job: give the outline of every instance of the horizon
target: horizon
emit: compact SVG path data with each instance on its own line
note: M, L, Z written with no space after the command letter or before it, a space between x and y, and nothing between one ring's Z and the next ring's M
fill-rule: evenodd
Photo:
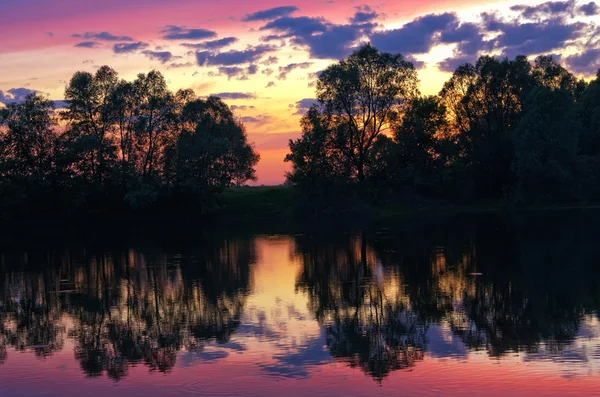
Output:
M593 77L600 66L600 40L593 38L599 31L597 24L600 7L593 2L583 1L545 2L489 1L484 4L470 0L457 7L449 0L422 3L403 1L387 4L378 1L294 2L267 0L250 4L231 0L218 2L182 0L175 6L165 1L107 1L101 6L68 0L52 7L39 0L19 1L7 0L7 10L0 19L9 37L0 44L0 69L4 72L0 80L0 102L9 103L20 100L31 91L44 93L54 100L63 100L65 86L75 71L93 71L105 64L115 68L121 78L132 81L137 74L155 69L164 74L171 89L192 88L198 96L216 95L221 97L242 120L261 157L256 169L258 178L252 185L276 186L282 184L287 166L283 160L288 150L288 141L300 136L299 119L314 98L314 85L318 72L337 60L347 57L361 42L369 41L381 51L404 54L418 69L421 94L437 94L457 64L474 61L483 54L502 56L553 54L580 78ZM128 22L135 17L136 25Z

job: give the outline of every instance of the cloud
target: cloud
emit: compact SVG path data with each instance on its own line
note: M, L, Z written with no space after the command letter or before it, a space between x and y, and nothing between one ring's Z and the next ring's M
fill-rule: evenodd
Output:
M231 105L230 108L233 111L242 110L255 109L255 106L251 105Z
M134 41L130 36L117 36L105 31L103 32L86 32L82 34L73 34L72 37L78 38L82 38L90 40L95 39L93 40L112 41Z
M452 13L445 13L443 14L432 14L420 17L412 21L397 29L380 31L374 33L371 37L371 43L380 50L386 52L408 54L421 54L429 52L432 47L437 43L437 37L439 33L450 29L458 24L458 18L456 14Z
M245 99L256 99L256 94L252 93L232 92L224 92L220 93L212 94L212 96L218 97L222 99L236 100Z
M24 101L28 95L38 93L38 91L25 88L12 88L5 92L0 89L0 102L6 105L15 103L19 103Z
M500 17L497 13L482 13L479 21L466 23L455 20L432 41L446 44L457 43L452 57L438 63L438 68L444 71L452 72L458 66L468 62L472 63L481 55L493 52L500 52L502 57L507 57L511 59L519 55L527 56L560 52L568 47L575 46L579 48L584 47L588 49L587 53L581 55L581 59L576 56L572 59L581 74L591 49L596 48L590 39L596 34L598 28L592 23L587 23L573 19L575 5L574 1L542 3L535 6L522 5L512 6L512 10L517 11L520 15L508 19ZM587 62L589 68L586 73L591 73L594 62ZM585 4L587 12L594 12L593 7ZM521 18L531 21L525 21Z
M63 109L69 106L69 102L68 102L64 100L55 100L53 101L55 109Z
M148 50L141 52L145 55L150 59L155 60L157 60L164 64L165 63L171 60L173 57L172 53L168 51L151 51Z
M239 39L232 37L228 37L224 38L205 42L201 43L184 43L180 45L188 48L208 50L217 50L235 43L239 41Z
M363 6L357 7L357 11L354 16L350 18L350 22L356 24L360 24L370 22L374 20L379 17L379 14L371 9L367 4Z
M113 52L117 54L125 54L130 53L147 48L149 44L142 42L135 42L133 43L119 43L114 45L113 48Z
M74 47L83 48L95 48L99 47L99 43L91 41L87 41L85 42L81 42L75 45Z
M45 34L49 37L54 37L54 33L52 32L45 32Z
M567 23L563 18L553 18L546 20L527 23L521 23L518 21L512 21L508 23L499 23L499 31L501 32L495 40L495 46L503 49L502 55L511 58L517 55L524 55L546 53L560 49L572 42L588 35L590 26L582 22Z
M295 104L291 104L290 107L296 109L295 115L302 115L306 114L313 104L317 104L319 100L312 98L306 98L296 102Z
M266 86L265 88L269 88L277 86L276 85L274 81L269 81Z
M191 29L183 26L169 25L160 33L164 33L163 34L162 38L166 40L202 40L212 38L217 36L217 33L213 31L205 29Z
M271 115L267 114L260 114L256 116L247 116L241 117L241 121L244 123L253 124L255 128L269 123L273 121L273 117Z
M269 56L266 60L261 63L266 66L267 66L275 64L279 61L278 57L274 56Z
M269 41L288 38L293 45L308 47L311 56L315 58L328 59L342 58L348 55L353 50L359 39L366 38L376 26L372 23L356 24L357 23L342 25L334 24L322 18L317 18L302 16L300 17L284 17L271 21L259 29L263 31L269 30L278 34L264 37L261 39Z
M526 5L515 5L509 8L513 11L518 12L525 18L530 19L535 19L550 16L565 15L572 14L574 10L575 2L574 0L568 1L552 1L532 6Z
M565 58L565 62L570 69L578 73L584 74L589 76L593 75L596 71L600 70L600 48L592 48L582 53L574 55L569 56Z
M170 69L183 68L189 67L193 67L195 64L191 62L186 62L188 63L174 63L170 64L168 68Z
M260 45L253 47L249 47L245 50L239 51L235 50L231 50L227 52L215 53L217 54L207 51L197 52L196 55L197 62L199 66L230 66L253 62L258 60L265 55L275 50L275 47L267 45Z
M281 67L279 67L279 74L277 77L278 80L285 80L287 77L287 75L296 69L306 69L313 65L313 63L311 62L304 62L302 63L294 63Z
M243 20L247 22L254 21L263 21L275 19L280 17L287 16L292 13L299 10L296 6L282 6L256 12L252 14L247 15Z
M600 6L599 6L594 2L590 2L588 3L580 6L577 10L580 15L589 16L593 16L600 15Z
M246 69L241 67L233 66L229 67L220 67L218 68L219 74L227 75L229 80L230 79L237 76L244 76L246 71Z

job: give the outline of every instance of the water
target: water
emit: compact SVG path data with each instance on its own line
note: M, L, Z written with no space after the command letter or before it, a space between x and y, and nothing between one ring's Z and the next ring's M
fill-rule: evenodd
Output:
M444 220L401 223L350 233L326 231L276 235L209 231L203 228L164 226L132 232L116 226L66 236L63 231L41 236L5 237L0 244L0 396L240 396L334 396L440 396L577 396L600 395L600 275L597 213L581 213L456 217Z

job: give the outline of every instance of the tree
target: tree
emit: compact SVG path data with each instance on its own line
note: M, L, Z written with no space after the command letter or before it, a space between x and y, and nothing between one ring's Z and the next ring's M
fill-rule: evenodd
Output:
M115 148L112 143L112 138L111 134L114 123L114 109L110 101L119 83L117 73L111 68L103 65L94 75L84 72L75 73L65 91L65 98L68 103L67 109L63 116L68 125L67 137L70 148L77 159L75 166L76 170L85 180L97 183L101 183L108 178L112 163L115 158Z
M191 100L184 105L178 121L181 131L174 141L165 150L165 176L177 195L192 198L203 198L228 186L237 185L256 178L254 167L261 158L248 141L244 126L236 120L228 106L218 98L212 96L205 100L199 99Z
M492 57L482 56L475 65L465 65L458 68L450 82L446 84L441 93L444 103L449 104L451 111L451 120L455 123L454 129L459 132L458 139L463 160L475 181L477 194L481 197L490 197L497 198L502 196L506 187L515 181L510 166L515 155L511 135L518 124L521 116L524 99L535 85L531 75L531 65L524 56L519 56L512 61L505 59L500 61ZM466 88L466 93L460 98Z
M48 202L48 194L52 189L55 169L56 123L53 102L38 94L29 94L22 103L9 104L6 108L0 110L0 193L3 197L3 205L5 210L19 211L24 210L33 205L41 206L37 201Z
M524 115L517 130L515 168L518 180L517 185L517 195L521 200L563 201L577 199L577 191L575 181L580 123L573 110L574 106L570 93L563 89L553 89L542 86L533 90L526 102Z
M161 160L161 149L165 146L173 131L174 114L175 106L173 94L168 90L165 79L159 71L152 71L146 75L140 73L133 84L135 88L137 108L136 115L136 123L134 129L135 146L138 152L139 160L137 170L142 179L152 178L157 170Z
M324 167L334 171L348 172L347 183L357 182L363 184L370 161L369 154L378 136L394 122L402 111L408 99L416 95L418 82L415 68L399 54L381 53L368 43L356 51L346 59L330 66L321 74L317 83L317 98L321 106L315 108L305 116L302 122L304 135L297 141L290 143L291 154L287 160L293 162L294 171L306 175L311 173L302 171L303 167L315 168L296 151L306 150L307 142L315 138L321 141L324 146L321 152L326 158L313 159L309 161L330 162L336 161L340 164L329 164ZM310 130L311 125L322 130L314 134ZM293 184L295 175L290 174L288 178Z
M446 149L450 146L446 144L450 137L449 125L445 106L441 102L438 97L430 96L411 100L401 123L394 128L394 139L396 146L394 165L390 167L389 172L396 173L398 182L411 186L422 192L429 193L435 192L439 193L442 188L442 171L449 161L450 152Z

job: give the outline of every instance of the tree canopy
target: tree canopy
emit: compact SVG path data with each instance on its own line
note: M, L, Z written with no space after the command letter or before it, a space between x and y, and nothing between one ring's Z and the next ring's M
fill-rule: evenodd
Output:
M319 77L316 92L318 101L302 119L302 137L290 143L290 153L285 159L293 164L287 178L289 183L305 190L327 192L335 185L345 194L361 184L359 191L376 191L367 198L380 198L392 192L459 200L506 199L519 202L560 202L598 199L597 176L600 170L599 76L590 83L578 78L549 56L541 56L531 62L523 55L512 60L483 56L475 63L459 66L437 96L422 96L417 89L418 82L415 69L402 55L382 53L367 44L345 59L327 68Z
M30 95L21 103L8 105L0 114L0 189L4 198L2 211L6 214L44 208L69 212L92 210L146 209L158 205L182 202L200 209L209 205L213 197L224 188L255 179L255 169L260 156L248 141L245 127L224 102L216 97L198 98L192 90L170 91L162 74L157 71L141 74L132 82L121 80L112 68L103 65L95 74L76 72L65 89L66 109L56 112L52 102L37 94Z

